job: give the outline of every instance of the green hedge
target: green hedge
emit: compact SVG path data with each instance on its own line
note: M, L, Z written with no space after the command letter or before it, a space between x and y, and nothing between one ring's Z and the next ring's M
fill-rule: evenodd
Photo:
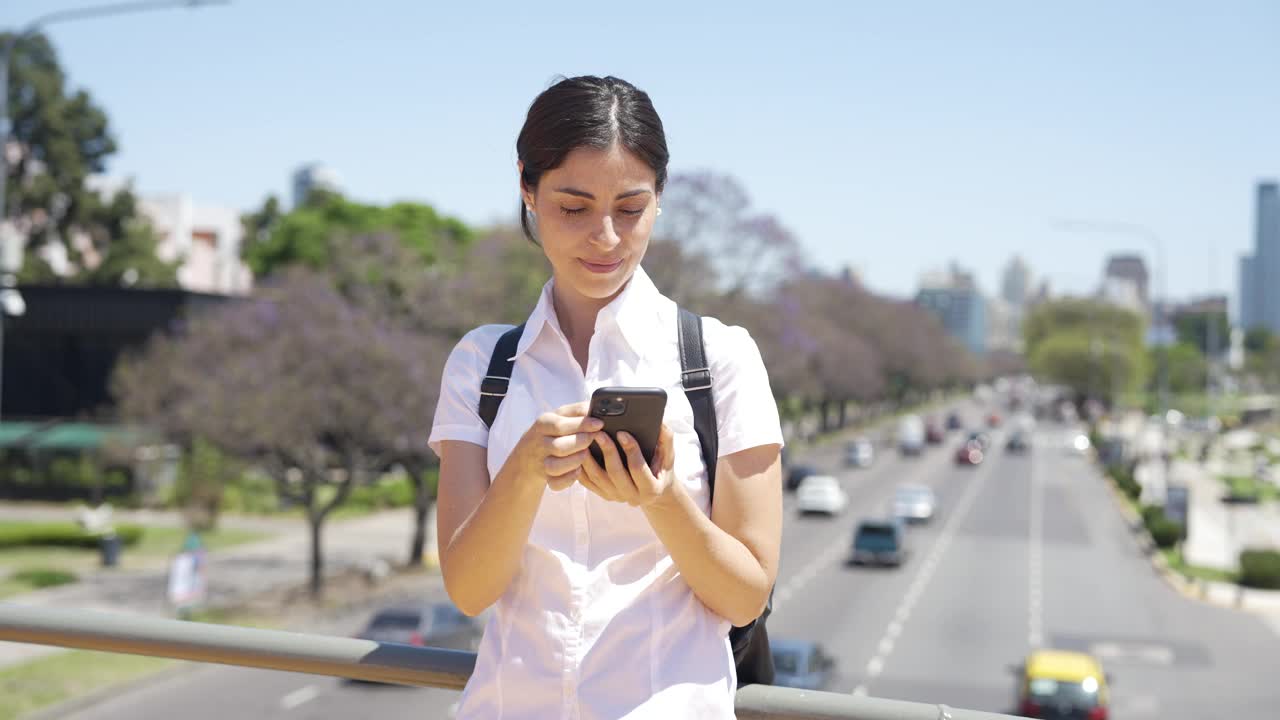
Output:
M1108 473L1121 491L1133 500L1137 500L1141 494L1141 486L1134 477L1136 464L1132 463L1118 463L1111 465L1108 469Z
M1154 505L1146 505L1141 509L1144 524L1151 536L1157 547L1162 549L1174 547L1177 543L1185 537L1185 527L1181 524L1169 519L1164 514L1162 507Z
M1272 550L1246 550L1241 552L1239 561L1240 569L1240 583L1246 586L1265 589L1280 589L1280 551Z
M73 573L58 569L46 568L28 568L16 572L11 575L11 579L25 584L36 589L51 587L77 582L77 576Z
M97 548L100 542L100 536L87 532L74 523L21 523L0 523L0 548L6 548L30 546L47 546ZM126 546L134 545L139 541L145 529L140 526L125 524L115 526L115 532Z

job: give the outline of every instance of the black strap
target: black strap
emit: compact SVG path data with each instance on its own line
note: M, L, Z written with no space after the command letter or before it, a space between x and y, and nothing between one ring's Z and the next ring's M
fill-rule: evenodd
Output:
M507 393L514 365L514 359L519 341L526 325L522 324L504 333L499 339L491 356L487 372L481 383L479 406L479 415L487 427L491 427L496 417L500 405Z
M693 412L695 430L698 437L706 470L709 493L713 496L718 456L718 425L715 410L712 386L712 376L706 357L702 328L702 317L688 310L680 307L678 343L682 374L682 384Z

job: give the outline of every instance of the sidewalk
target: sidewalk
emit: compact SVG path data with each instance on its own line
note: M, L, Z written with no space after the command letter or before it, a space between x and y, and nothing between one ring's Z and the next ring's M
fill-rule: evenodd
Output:
M33 502L0 501L0 521L23 521L76 522L76 509L65 504ZM267 516L227 513L221 513L218 517L219 527L274 533L288 531L296 527L299 520L297 516ZM112 513L113 522L168 527L185 527L186 521L180 512L172 510L138 510L115 508Z
M208 607L232 606L274 589L304 586L310 575L310 530L304 519L291 519L289 528L276 538L208 553ZM172 617L173 612L166 602L167 570L114 571L103 568L75 584L40 590L14 597L9 601L17 604L77 608ZM323 542L325 575L332 576L354 568L366 569L381 561L394 565L406 560L413 528L413 509L406 508L380 512L357 518L326 523ZM52 647L0 642L0 668L61 650Z

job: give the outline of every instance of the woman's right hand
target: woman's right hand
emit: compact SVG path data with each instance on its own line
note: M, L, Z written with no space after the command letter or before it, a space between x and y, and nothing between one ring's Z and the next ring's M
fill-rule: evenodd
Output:
M583 478L582 464L589 455L589 449L595 434L604 426L599 419L588 416L589 402L581 402L561 407L538 417L517 443L506 464L512 468L522 480L543 482L553 490L562 490Z

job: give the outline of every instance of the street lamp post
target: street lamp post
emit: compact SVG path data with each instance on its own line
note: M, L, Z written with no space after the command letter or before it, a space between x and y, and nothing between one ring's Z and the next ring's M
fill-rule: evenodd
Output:
M14 50L19 40L32 36L51 24L157 10L183 8L194 9L207 6L228 4L231 0L149 0L151 1L124 2L55 11L36 18L15 32L9 33L0 52L0 243L16 242L16 233L9 232L7 205L8 146L12 130L9 105L9 76ZM3 385L3 340L4 316L12 304L20 306L21 300L13 286L21 255L14 249L0 247L0 312L0 389ZM17 262L9 262L12 257L20 258Z

